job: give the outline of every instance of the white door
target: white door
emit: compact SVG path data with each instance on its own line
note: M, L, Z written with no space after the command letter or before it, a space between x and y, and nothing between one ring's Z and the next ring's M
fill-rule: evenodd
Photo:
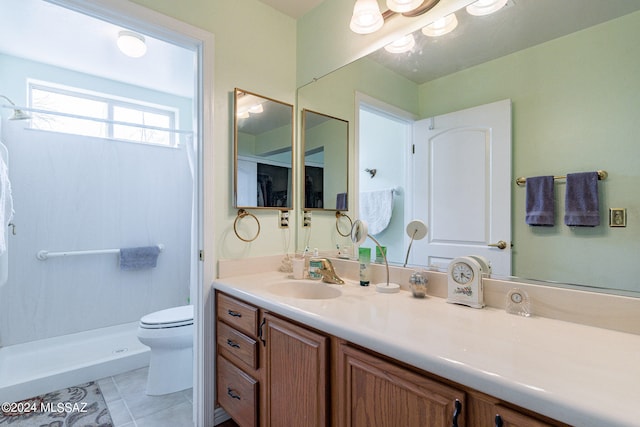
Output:
M504 100L419 121L414 124L413 189L413 204L412 209L415 219L420 219L428 225L428 234L424 239L414 242L410 264L445 267L455 256L480 255L486 257L491 263L493 274L511 275L511 100ZM505 242L507 246L503 249L490 245Z

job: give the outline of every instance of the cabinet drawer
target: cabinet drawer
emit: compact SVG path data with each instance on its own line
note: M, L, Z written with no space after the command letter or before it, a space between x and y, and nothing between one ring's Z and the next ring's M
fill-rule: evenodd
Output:
M231 357L236 358L252 368L257 369L257 342L251 338L247 336L227 325L221 322L217 322L217 340L218 350L225 352Z
M217 385L217 394L219 403L240 427L257 427L258 382L232 364L224 358L219 356L217 359L217 368L218 372Z
M241 331L249 335L255 337L257 334L258 316L258 310L257 308L235 299L219 293L217 300L217 317L228 324Z

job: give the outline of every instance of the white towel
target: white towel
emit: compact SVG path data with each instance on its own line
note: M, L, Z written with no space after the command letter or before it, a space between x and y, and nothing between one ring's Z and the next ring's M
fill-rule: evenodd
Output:
M368 225L368 230L370 234L377 235L386 229L391 219L393 206L393 189L378 190L360 193L360 219L364 220Z
M14 212L13 205L13 201L11 189L11 184L9 180L8 168L5 159L9 155L4 145L0 143L0 153L3 155L0 155L0 226L2 227L0 230L0 256L7 251L7 234L8 230L7 225L12 220Z

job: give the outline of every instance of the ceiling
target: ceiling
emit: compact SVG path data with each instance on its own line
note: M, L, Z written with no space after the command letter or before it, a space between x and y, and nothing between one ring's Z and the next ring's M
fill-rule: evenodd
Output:
M414 33L416 46L412 52L400 54L392 54L382 49L371 54L370 58L401 75L419 84L453 73L574 32L618 17L635 11L640 10L640 0L510 0L504 8L494 14L482 17L470 16L464 9L455 13L460 25L452 32L437 38L424 36L420 30Z
M146 55L141 58L130 58L121 53L116 46L117 33L125 28L81 14L41 0L0 0L0 53L6 54L49 64L131 84L191 98L195 89L195 52L165 42L145 35L148 50ZM0 94L3 89L0 81Z
M323 2L325 0L260 0L261 2L266 4L287 15L296 19L302 16Z

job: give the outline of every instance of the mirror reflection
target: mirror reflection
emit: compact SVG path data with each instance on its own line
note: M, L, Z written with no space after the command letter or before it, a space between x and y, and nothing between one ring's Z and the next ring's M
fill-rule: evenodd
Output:
M234 206L238 208L265 208L280 209L293 207L293 176L292 172L293 152L293 106L288 104L240 89L235 89L234 94L235 107L234 124L235 173L234 180Z
M304 209L343 210L348 210L347 192L348 184L347 172L348 168L348 121L306 109L302 110L303 139L302 143L304 155Z
M410 123L506 99L512 101L512 161L501 163L511 170L511 208L512 274L521 278L576 284L624 292L640 292L640 283L627 278L640 276L640 266L633 258L640 249L640 230L632 225L640 208L638 196L640 147L632 141L640 130L640 125L634 116L639 109L637 94L640 90L640 46L636 42L640 36L640 2L583 0L518 0L491 16L470 18L460 11L457 29L437 40L416 32L414 50L394 55L382 50L338 70L300 89L299 95L328 111L359 111L364 104ZM601 224L597 227L570 227L563 224L565 183L561 181L555 185L556 226L550 227L530 227L525 222L525 189L515 183L515 178L593 171L607 169L610 177L599 185ZM394 210L387 236L375 236L387 247L389 260L394 257L392 247L400 239L396 260L404 255L409 241L403 232L406 219L415 219L409 201L414 195L411 187L403 186L394 198ZM372 180L364 168L385 170L377 165L352 162L350 173L358 178L359 191ZM608 227L609 208L627 208L627 227ZM366 94L366 103L356 97L340 103L325 94ZM364 141L357 128L359 151L356 155L361 160ZM426 242L439 234L428 221L429 231ZM426 259L428 254L418 251L415 243L411 254ZM389 151L398 152L397 146Z

